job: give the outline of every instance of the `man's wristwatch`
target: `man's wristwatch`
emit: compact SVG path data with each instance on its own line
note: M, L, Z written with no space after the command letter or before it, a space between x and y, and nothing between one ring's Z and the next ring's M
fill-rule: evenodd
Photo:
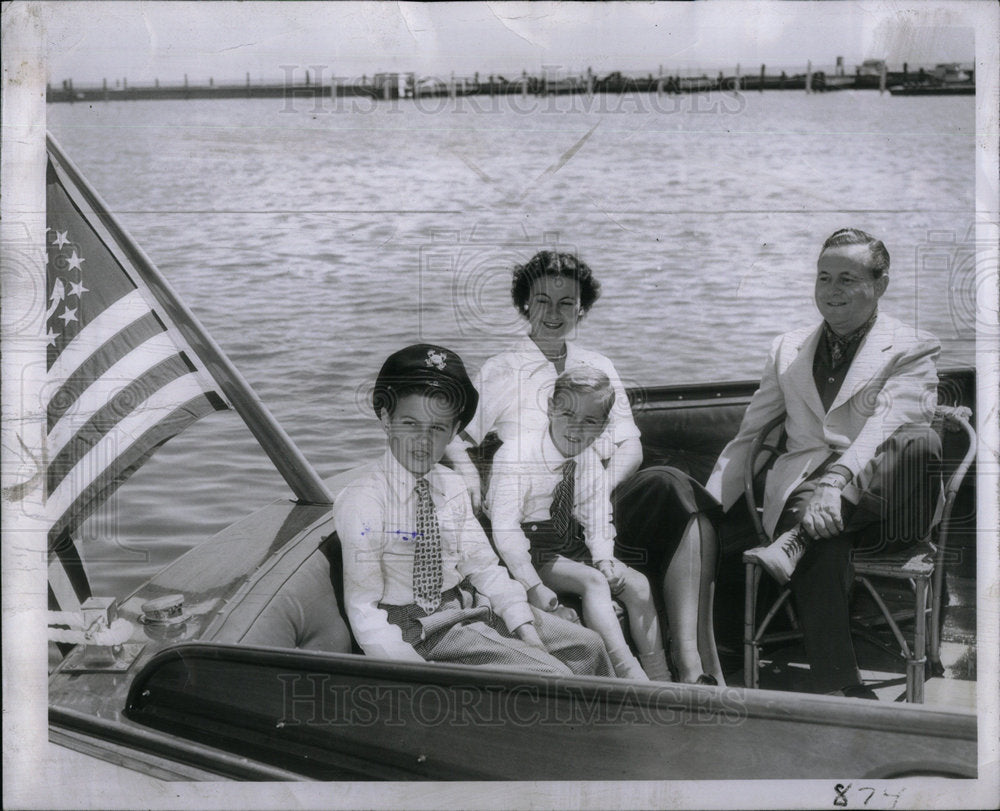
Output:
M849 482L849 478L836 471L828 471L819 478L816 482L816 487L833 487L839 490L843 490Z

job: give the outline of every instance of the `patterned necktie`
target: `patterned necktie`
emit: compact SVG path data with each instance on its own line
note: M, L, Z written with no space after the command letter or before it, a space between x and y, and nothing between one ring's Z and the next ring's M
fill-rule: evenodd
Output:
M876 321L878 314L877 309L862 326L846 336L838 336L824 320L824 336L829 353L831 370L835 370L842 365L847 354L855 348L867 334Z
M575 495L575 480L576 460L569 460L562 466L563 476L553 492L553 498L549 513L553 523L553 528L560 538L567 540L570 532Z
M443 581L440 527L430 494L429 485L425 478L418 478L416 485L417 502L416 517L416 543L413 564L413 584L414 602L428 614L432 613L440 604Z

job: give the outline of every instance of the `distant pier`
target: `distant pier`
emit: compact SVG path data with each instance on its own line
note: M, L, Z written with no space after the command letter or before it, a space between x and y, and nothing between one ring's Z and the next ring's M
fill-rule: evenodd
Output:
M867 60L852 73L846 72L840 57L830 69L814 69L810 62L799 72L769 72L765 64L750 72L721 73L665 71L661 65L656 74L631 75L616 71L600 77L591 71L576 75L546 73L508 78L499 74L443 77L422 76L412 73L381 73L349 78L314 78L307 69L301 79L270 83L252 83L248 73L243 82L217 83L210 77L207 84L189 83L187 75L181 84L131 84L125 79L102 81L101 85L76 85L72 79L63 80L60 86L48 85L46 100L53 103L89 103L105 101L261 98L316 98L365 97L375 100L417 99L439 97L521 95L610 94L619 95L629 93L687 94L720 91L789 91L826 92L844 90L888 90L895 95L956 95L975 92L974 66L950 63L912 69L904 63L899 70L890 70L883 60Z

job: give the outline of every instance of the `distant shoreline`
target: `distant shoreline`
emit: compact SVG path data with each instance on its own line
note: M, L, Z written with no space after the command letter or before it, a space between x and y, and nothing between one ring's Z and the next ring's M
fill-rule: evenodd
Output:
M64 103L106 101L259 98L324 98L357 97L388 100L446 97L520 95L524 96L622 94L635 92L677 95L718 91L787 91L826 92L842 90L879 90L901 95L958 95L975 93L974 68L948 63L912 71L904 64L901 70L888 70L883 62L871 60L847 75L841 63L831 72L807 68L803 73L768 73L764 64L754 73L684 75L659 71L658 75L630 76L616 71L600 78L589 70L580 75L530 75L525 72L513 81L498 75L463 77L418 77L413 73L377 73L369 76L313 82L307 70L303 80L252 84L248 73L244 83L190 84L186 77L182 84L131 85L125 80L117 80L112 87L106 80L100 85L76 86L72 79L64 80L60 87L46 86L47 103Z

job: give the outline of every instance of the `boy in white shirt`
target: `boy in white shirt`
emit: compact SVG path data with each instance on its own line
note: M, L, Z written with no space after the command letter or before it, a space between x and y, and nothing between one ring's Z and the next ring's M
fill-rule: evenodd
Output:
M373 407L387 434L387 452L341 492L335 503L335 523L343 548L345 606L354 636L366 654L395 660L456 662L564 675L568 674L613 675L608 655L598 634L529 606L523 588L504 571L475 517L461 476L438 464L448 443L473 415L479 398L458 355L442 347L418 343L392 354L382 367L373 393Z
M596 369L574 368L559 375L548 403L548 428L528 434L518 448L502 445L494 458L487 502L491 518L494 541L511 574L526 588L530 604L549 613L559 608L556 591L580 596L585 624L601 634L619 677L666 680L670 678L649 582L644 575L613 558L615 531L606 472L593 443L603 432L616 396L608 376ZM631 653L616 617L611 595L618 597L626 606L632 638L640 655L641 665Z

